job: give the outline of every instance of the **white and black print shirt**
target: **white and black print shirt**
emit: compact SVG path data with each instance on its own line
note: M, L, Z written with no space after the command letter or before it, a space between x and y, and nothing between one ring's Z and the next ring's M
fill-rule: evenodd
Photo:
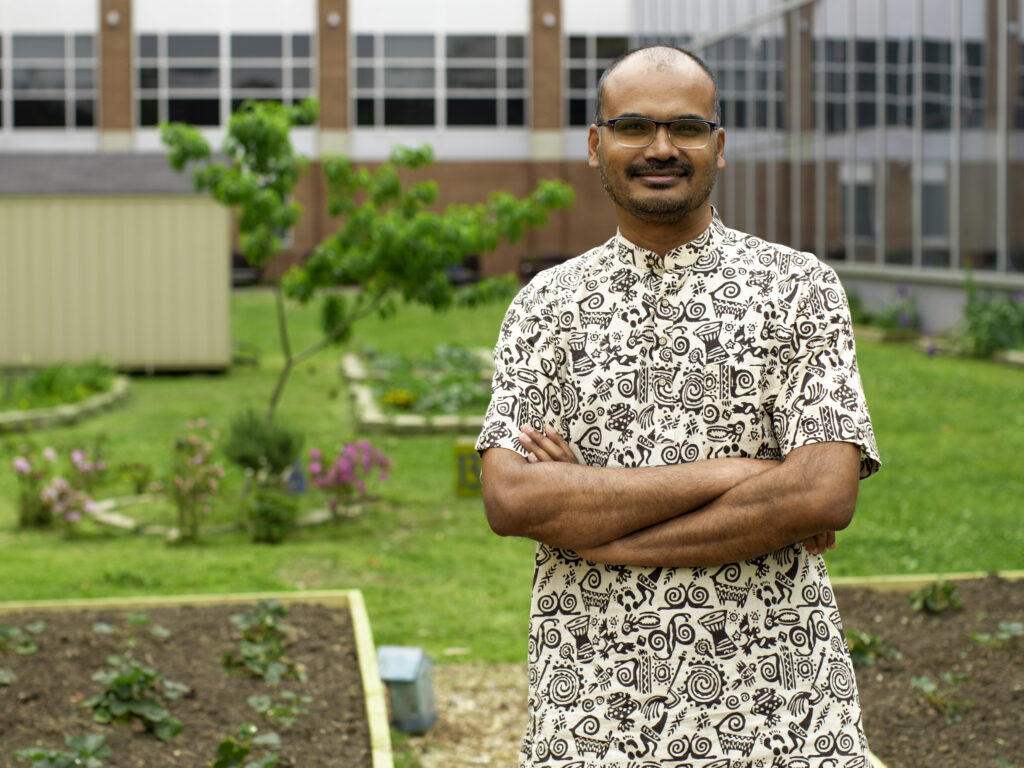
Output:
M551 425L567 439L582 464L613 467L665 465L728 456L782 459L795 447L823 441L846 441L860 446L862 478L878 469L879 458L858 373L847 301L834 271L814 257L726 228L716 215L703 236L660 257L617 236L598 248L538 275L517 297L506 314L495 353L493 395L477 447L522 450L517 438L521 424ZM759 558L715 568L641 568L593 564L571 551L540 545L537 550L529 638L529 722L521 753L520 768L868 768L868 759L853 671L824 562L797 544Z

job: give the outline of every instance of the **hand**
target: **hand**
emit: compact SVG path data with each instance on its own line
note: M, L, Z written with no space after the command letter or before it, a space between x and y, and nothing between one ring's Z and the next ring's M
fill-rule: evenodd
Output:
M523 425L519 437L520 443L527 452L527 460L531 463L535 463L553 461L577 464L579 463L565 439L561 436L550 425L545 425L543 434L529 425Z
M803 541L803 545L808 553L819 555L823 554L828 550L836 549L835 531L826 531L811 537Z

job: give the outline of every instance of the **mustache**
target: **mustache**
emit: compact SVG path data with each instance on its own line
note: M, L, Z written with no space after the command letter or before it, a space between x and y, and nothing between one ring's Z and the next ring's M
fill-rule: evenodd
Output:
M682 174L693 174L693 167L687 162L681 160L653 161L642 164L634 164L627 166L626 170L627 176L635 176L640 174L664 172L672 172Z

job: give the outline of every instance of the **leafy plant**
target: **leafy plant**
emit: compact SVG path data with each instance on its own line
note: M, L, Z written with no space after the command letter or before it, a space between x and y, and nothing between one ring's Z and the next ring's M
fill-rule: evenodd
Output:
M294 497L277 488L259 485L248 499L248 518L253 542L277 544L284 540L295 527L297 515L297 503Z
M911 677L911 684L920 691L920 697L922 701L932 707L949 724L962 720L963 713L971 707L971 701L957 699L956 694L959 684L965 680L966 676L955 675L951 672L945 672L941 678L946 685L942 686L928 675Z
M262 419L250 408L235 417L231 423L227 440L223 447L224 454L230 461L243 468L256 472L264 469L273 474L280 474L290 467L298 457L302 447L303 437L297 432Z
M256 725L252 723L245 723L238 727L236 734L228 736L218 745L216 758L210 768L270 768L276 764L279 755L269 752L258 758L251 760L247 760L254 747L274 748L280 746L280 737L274 732L260 734Z
M888 643L879 635L857 630L847 630L845 634L852 661L855 667L869 667L874 665L878 659L891 660L901 658L901 654L895 647Z
M223 465L212 460L217 433L209 428L205 420L201 419L187 423L187 433L174 439L171 476L167 485L169 494L177 509L179 531L184 540L193 540L197 539L202 516L210 514L210 501L217 494L224 471Z
M1024 298L1019 293L1003 298L982 298L969 272L965 287L966 299L963 322L958 342L963 353L975 356L988 356L1000 350L1024 348Z
M917 612L923 612L935 615L948 611L962 609L962 602L955 585L942 579L912 593L909 597L912 609Z
M264 722L269 721L284 727L289 727L295 724L300 715L309 713L307 705L313 701L311 696L301 696L291 691L281 691L282 701L273 701L269 695L254 695L247 698L247 702L260 716Z
M43 488L49 484L55 470L58 457L56 450L51 446L47 446L37 454L37 449L31 443L24 443L17 447L17 452L11 464L18 480L19 492L18 523L20 528L38 528L47 527L52 523L53 517L52 507L44 503L41 495Z
M920 326L920 319L915 295L911 294L908 287L904 284L897 285L895 298L888 303L872 320L872 324L888 330L917 330Z
M128 482L136 495L140 495L150 490L154 472L152 466L142 461L136 461L132 462L126 462L119 465L118 470L122 478Z
M162 702L163 698L176 699L190 692L189 686L165 679L162 674L133 660L112 654L107 661L112 669L99 671L93 675L93 679L108 686L101 693L83 702L82 706L93 710L93 719L99 723L127 723L136 718L161 741L168 741L181 731L182 725L180 720L172 716Z
M40 650L34 636L40 634L45 628L45 622L34 622L23 627L19 627L0 623L0 654L10 652L22 655L31 655Z
M242 633L237 659L231 651L222 654L222 665L228 670L243 667L251 674L275 685L288 675L303 682L306 678L304 669L287 658L286 647L293 629L285 620L287 612L279 600L272 598L264 600L240 613L232 614L229 621Z
M105 744L106 734L93 733L81 737L65 736L65 744L71 751L48 750L36 747L18 750L13 753L15 757L29 762L29 768L102 768L102 758L109 757L112 752Z
M109 366L99 360L80 364L62 364L5 374L0 389L0 410L25 410L78 402L99 393L110 390L115 373Z
M518 199L506 192L495 193L485 204L452 206L439 213L431 210L437 199L437 185L430 181L404 185L399 170L416 170L433 162L433 152L426 146L419 149L397 149L373 171L355 168L347 158L328 158L322 166L328 194L328 212L343 222L339 230L317 246L303 266L293 268L275 288L279 338L285 362L270 397L265 421L271 422L292 369L321 350L348 338L355 322L370 314L391 312L399 298L443 309L458 298L445 270L462 262L466 255L493 251L503 239L515 243L531 227L545 226L548 212L571 204L574 192L562 181L544 181L526 198ZM308 100L297 106L247 101L231 117L222 151L228 162L213 162L209 145L195 127L176 122L161 127L170 165L179 172L191 161L199 164L192 177L196 188L238 211L239 249L250 265L260 268L281 251L282 235L295 227L301 212L292 194L306 159L295 154L288 136L292 127L317 121L318 103ZM306 303L320 296L322 336L302 351L292 351L284 296ZM497 286L483 280L458 296L467 303L494 298ZM344 284L360 286L361 291L347 296L332 289Z
M458 345L444 344L436 347L429 355L413 358L400 355L381 353L371 348L365 348L364 353L375 370L383 375L377 386L379 398L382 403L399 410L412 410L417 412L455 414L473 407L482 412L490 399L490 381L482 375L481 361L475 351Z
M971 633L972 640L993 649L1003 648L1015 640L1024 636L1024 623L1017 621L1005 621L999 623L996 633Z
M392 462L383 452L375 448L366 440L345 444L333 459L326 458L318 448L311 449L309 455L310 461L308 467L311 483L328 494L328 507L336 522L339 517L338 511L340 506L349 501L355 496L365 494L367 490L366 481L376 473L379 481L386 481Z

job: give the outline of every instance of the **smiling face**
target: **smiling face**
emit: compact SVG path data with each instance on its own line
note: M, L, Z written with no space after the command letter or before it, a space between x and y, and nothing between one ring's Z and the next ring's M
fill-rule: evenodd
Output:
M710 195L718 170L724 167L724 131L720 128L713 132L706 146L699 149L679 149L670 142L667 129L659 128L653 143L643 148L625 147L618 143L611 128L591 125L589 137L589 165L599 170L602 182L616 207L620 229L634 229L644 224L677 225L710 218ZM715 92L713 82L697 63L684 54L670 49L639 52L623 61L606 77L603 93L603 119L628 116L640 116L660 120L688 118L715 120Z

